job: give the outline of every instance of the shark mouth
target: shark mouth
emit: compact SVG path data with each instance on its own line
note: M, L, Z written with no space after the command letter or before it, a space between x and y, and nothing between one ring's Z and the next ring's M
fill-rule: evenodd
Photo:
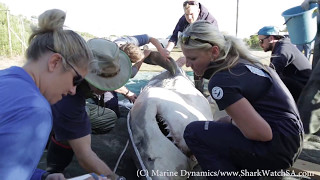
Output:
M166 124L166 120L159 114L156 115L156 120L160 130L163 134L166 137L173 143L177 146L173 139L173 137L171 133L170 134L170 129L167 123Z
M170 125L167 123L165 118L164 118L159 114L156 115L156 120L159 128L163 135L175 145L177 149L178 149L184 154L188 157L189 157L193 154L188 150L183 150L180 146L179 148L179 143L177 139L179 139L180 138L176 138L172 132L171 133Z

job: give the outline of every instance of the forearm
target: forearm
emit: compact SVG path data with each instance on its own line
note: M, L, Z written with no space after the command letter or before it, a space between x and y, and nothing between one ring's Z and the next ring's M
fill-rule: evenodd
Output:
M143 60L136 62L133 66L133 67L137 68L138 72L141 67L143 63Z
M127 87L123 86L120 88L115 90L115 92L116 92L125 96L126 95L130 93L131 92Z
M165 48L161 45L161 44L156 38L150 37L150 42L155 46L158 51L160 51Z
M85 155L79 158L77 157L79 163L81 167L85 169L88 172L93 172L100 175L102 174L106 176L113 176L115 175L112 171L108 166L108 165L103 162L93 151L92 151L87 154L89 155Z
M247 99L243 98L242 98L225 109L228 114L245 137L251 140L262 141L268 141L272 139L273 133L272 135L272 130L270 126L256 111Z
M169 58L169 51L163 47L163 45L156 39L151 37L150 40L150 41L156 48L161 55L166 58Z
M175 43L173 42L168 42L166 49L167 50L171 52L175 45Z

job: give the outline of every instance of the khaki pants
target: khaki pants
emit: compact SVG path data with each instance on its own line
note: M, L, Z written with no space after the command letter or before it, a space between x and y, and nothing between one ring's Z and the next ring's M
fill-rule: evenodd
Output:
M95 104L92 104L87 102L86 105L86 110L91 122L92 129L92 133L95 134L104 134L110 131L115 125L116 119L117 121L117 116L115 112L107 108L102 107Z

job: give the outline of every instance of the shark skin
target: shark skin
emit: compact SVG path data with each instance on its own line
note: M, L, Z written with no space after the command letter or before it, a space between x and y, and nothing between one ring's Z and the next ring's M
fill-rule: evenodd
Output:
M137 158L136 162L144 172L146 179L174 179L172 180L187 179L184 172L192 170L197 163L194 159L188 157L191 153L184 140L183 135L186 126L193 121L203 121L212 120L213 117L210 106L207 100L194 86L194 85L186 75L182 69L178 67L171 58L172 67L175 67L174 76L167 71L165 71L151 79L146 87L142 91L138 97L128 115L128 129L131 136L131 142ZM162 123L167 131L165 134L159 127L158 121Z

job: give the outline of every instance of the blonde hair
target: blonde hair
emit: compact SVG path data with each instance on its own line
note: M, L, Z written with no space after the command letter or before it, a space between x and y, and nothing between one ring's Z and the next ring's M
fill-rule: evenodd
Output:
M209 68L214 68L214 74L218 72L223 70L230 69L238 63L240 59L246 60L253 64L257 65L265 69L266 69L264 65L258 60L258 58L251 54L248 48L241 39L229 35L225 35L220 32L216 26L207 21L203 20L200 20L193 23L185 29L180 37L178 42L183 48L188 49L198 49L207 50L211 49L212 45L213 44L219 47L220 53L218 58L211 63ZM189 36L193 38L189 38L188 43L183 43L181 37L182 36L186 37ZM202 40L200 41L195 40L195 38ZM206 41L210 43L201 42L202 41Z
M130 59L132 63L136 63L136 62L141 60L142 58L143 60L144 55L142 51L139 47L132 43L127 43L129 44L125 44L120 47L120 50L124 51L128 56Z
M29 39L29 46L26 51L26 57L28 61L35 61L46 52L51 51L61 54L65 59L65 61L63 61L65 69L70 69L70 67L66 65L66 61L78 67L87 68L89 63L93 58L92 53L87 44L85 40L79 35L75 32L71 30L64 30L63 27L66 16L65 12L58 9L52 9L46 11L39 16L38 21L38 27L32 27L32 33Z

